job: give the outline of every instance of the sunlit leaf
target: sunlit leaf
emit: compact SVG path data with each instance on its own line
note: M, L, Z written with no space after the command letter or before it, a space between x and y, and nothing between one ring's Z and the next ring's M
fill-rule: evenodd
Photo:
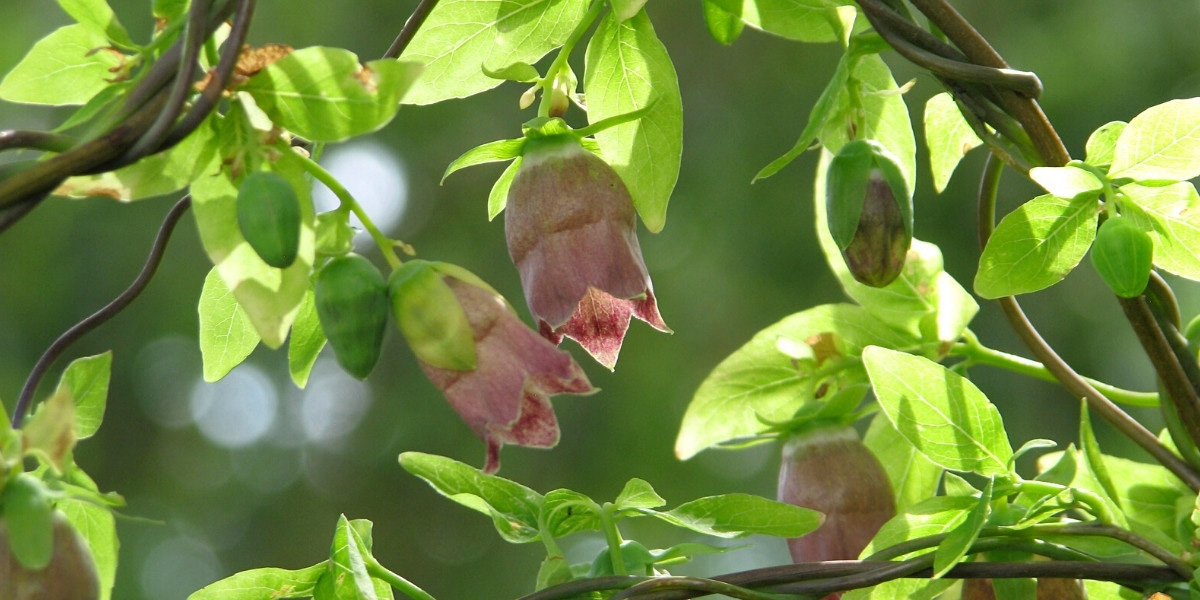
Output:
M1169 101L1147 109L1132 119L1121 133L1117 141L1111 166L1108 174L1111 179L1130 178L1136 181L1184 181L1200 175L1200 98L1192 98Z
M1086 196L1071 200L1044 194L1030 200L1003 218L988 241L982 253L974 284L976 294L990 299L1037 291L1058 283L1080 262L1094 240L1100 207L1095 198Z
M926 104L924 114L924 123L926 142L929 149L931 170L935 191L940 193L944 190L961 159L972 149L979 146L982 142L964 118L956 103L947 91L931 97Z
M117 51L108 48L109 42L105 36L81 23L60 28L38 41L25 56L0 82L0 99L23 103L61 106L83 104L107 86L113 75L111 70L122 64L124 57Z
M66 390L75 402L75 428L78 439L85 439L92 436L98 429L103 419L108 393L113 352L109 351L98 355L76 359L70 363L62 375L58 387L59 391Z
M479 470L449 458L416 452L406 452L400 455L400 464L408 472L425 480L439 493L462 505L492 517L500 535L508 541L517 543L534 541L540 538L538 517L543 503L542 495L518 483L496 476L485 474Z
M677 526L714 536L730 538L753 534L769 535L781 537L797 537L815 530L823 520L823 516L817 511L778 502L750 494L727 494L702 498L685 503L669 511L649 513Z
M249 318L225 285L215 267L206 276L198 305L199 319L199 340L205 381L212 382L220 380L231 370L245 360L258 345L260 338Z

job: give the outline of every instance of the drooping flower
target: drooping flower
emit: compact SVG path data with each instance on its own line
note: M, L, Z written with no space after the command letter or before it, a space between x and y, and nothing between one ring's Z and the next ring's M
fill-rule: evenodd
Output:
M660 331L670 332L659 313L651 283L636 235L635 211L628 190L616 172L599 157L584 149L576 139L565 136L528 141L519 171L509 189L505 221L509 253L520 274L526 300L543 336L557 344L564 336L574 339L609 370L614 367L631 317L637 317Z
M486 472L495 472L500 467L499 450L506 443L535 447L550 448L558 443L559 428L548 396L561 393L586 394L595 391L582 369L569 354L555 347L525 325L502 298L493 291L448 275L442 275L441 279L450 289L466 317L474 340L474 368L469 370L437 367L426 362L418 351L418 359L425 374L443 393L451 405L471 428L487 445Z

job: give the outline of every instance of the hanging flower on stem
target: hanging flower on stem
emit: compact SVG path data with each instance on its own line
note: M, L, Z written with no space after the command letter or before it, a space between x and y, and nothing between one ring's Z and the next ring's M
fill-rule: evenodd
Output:
M583 148L578 139L567 134L527 140L520 167L507 194L506 236L510 255L519 272L527 302L542 334L556 344L565 336L575 340L599 362L610 369L614 368L631 317L637 317L660 331L671 332L660 315L636 234L636 216L629 192L617 173L599 157Z
M478 277L454 265L410 260L392 274L389 285L393 314L427 377L441 390L453 408L487 445L486 473L499 470L499 451L505 443L547 448L557 445L560 430L548 396L561 393L588 394L595 391L580 366L565 352L561 351L523 324L504 299Z

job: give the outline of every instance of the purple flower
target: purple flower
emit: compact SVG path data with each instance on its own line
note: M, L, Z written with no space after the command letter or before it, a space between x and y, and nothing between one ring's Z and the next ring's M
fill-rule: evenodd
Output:
M556 348L525 325L501 297L490 291L451 277L444 277L464 311L474 336L476 365L474 370L457 370L434 367L420 360L421 366L427 376L443 393L452 406L472 429L488 445L485 472L492 473L500 468L499 451L505 443L547 448L558 444L559 428L548 396L561 393L586 394L595 391L580 366L568 354Z
M541 141L523 155L521 166L509 190L505 221L509 253L519 272L527 302L543 336L557 344L564 336L574 339L598 361L610 369L614 367L631 317L637 317L660 331L671 332L660 316L636 235L635 211L627 188L610 166L569 137L564 140Z

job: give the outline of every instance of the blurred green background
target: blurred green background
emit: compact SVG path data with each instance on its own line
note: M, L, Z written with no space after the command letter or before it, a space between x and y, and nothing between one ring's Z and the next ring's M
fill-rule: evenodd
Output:
M514 598L532 590L541 545L511 546L499 540L488 519L443 499L396 464L399 452L418 449L482 465L483 447L423 376L395 331L389 331L383 361L364 385L341 374L326 350L307 390L296 390L286 375L284 353L261 349L220 384L201 383L195 305L208 264L189 216L180 227L150 288L130 308L73 347L67 359L114 350L113 377L105 426L77 449L78 460L104 489L123 493L136 520L120 520L121 554L116 599L173 599L239 570L262 566L300 568L325 558L337 514L375 521L375 550L382 562L440 598ZM565 487L610 500L630 476L648 479L671 505L703 495L738 491L773 496L778 456L771 444L740 451L709 451L686 463L673 457L674 435L691 395L710 369L760 329L802 308L843 299L814 240L811 201L815 153L808 153L774 178L748 185L755 171L792 146L838 57L836 47L797 44L749 30L730 48L707 37L698 1L655 0L647 8L680 73L685 115L685 152L665 231L640 237L670 337L634 321L615 373L609 373L566 342L601 392L586 398L561 397L555 402L564 436L554 451L506 448L502 474L541 491ZM1076 156L1091 129L1171 98L1200 96L1200 3L1180 0L1128 1L965 0L955 3L1016 68L1037 71L1045 84L1044 108ZM500 166L471 168L438 185L444 167L462 151L485 141L515 136L531 112L517 110L524 85L508 84L483 95L426 107L404 107L395 121L379 133L327 150L323 161L386 223L391 234L414 245L422 257L462 264L498 287L528 320L517 277L505 250L502 223L486 221L485 199ZM102 199L47 202L0 238L0 396L10 408L30 367L55 336L114 297L134 278L172 198L125 205ZM1086 266L1047 292L1026 298L1026 308L1045 335L1079 371L1137 389L1151 389L1152 377L1118 306ZM416 1L263 1L253 21L251 42L348 47L366 60L384 52ZM948 271L970 287L977 259L973 198L982 155L972 152L943 195L932 193L925 152L918 152L917 236L942 245ZM1078 404L1057 387L977 367L972 376L1000 407L1015 445L1036 437L1074 442ZM70 20L49 0L10 0L0 3L0 72L9 70L35 41ZM753 539L754 547L698 561L690 569L711 574L786 562L786 550L779 540ZM0 128L48 128L65 118L65 111L0 103ZM985 303L972 328L993 347L1024 353L994 306ZM906 98L917 122L926 98L940 91L938 83L888 52L898 81L916 80ZM145 40L151 29L147 0L113 0L115 10L134 36ZM683 535L652 524L628 523L625 534L662 546L685 541ZM1003 189L1002 211L1035 194L1034 188L1010 175ZM571 559L588 560L602 540L575 535L566 544ZM1141 456L1101 425L1101 443L1111 452ZM1200 306L1194 284L1178 286L1186 318ZM1153 413L1139 413L1153 429L1160 427Z

